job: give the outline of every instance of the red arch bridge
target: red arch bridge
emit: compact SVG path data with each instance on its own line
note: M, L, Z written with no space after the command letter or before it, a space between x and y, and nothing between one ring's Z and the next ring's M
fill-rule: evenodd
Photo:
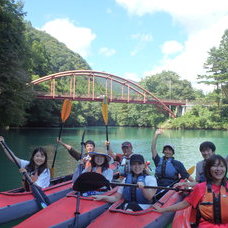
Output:
M70 99L80 101L89 101L102 102L104 97L104 96L108 96L109 102L122 103L152 104L158 108L164 111L169 113L170 116L175 117L175 115L168 106L181 106L186 105L186 101L174 100L168 100L160 99L150 92L141 86L134 82L108 73L89 70L74 70L72 71L67 71L53 74L42 77L32 81L33 86L38 98L43 99ZM38 85L43 85L42 87Z

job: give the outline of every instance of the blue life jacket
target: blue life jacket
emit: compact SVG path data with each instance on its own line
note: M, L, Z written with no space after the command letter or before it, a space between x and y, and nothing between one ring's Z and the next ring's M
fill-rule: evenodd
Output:
M162 157L159 162L157 166L155 171L155 175L157 179L158 183L158 185L163 186L167 186L171 184L176 180L178 180L178 172L174 165L174 158L170 158L166 159L163 157Z
M124 187L123 194L123 198L128 202L136 202L140 204L149 204L152 202L145 198L142 192L142 190L136 187ZM134 179L132 173L129 173L126 178L125 183L130 184L136 184L138 182L143 182L145 185L145 175L141 175Z

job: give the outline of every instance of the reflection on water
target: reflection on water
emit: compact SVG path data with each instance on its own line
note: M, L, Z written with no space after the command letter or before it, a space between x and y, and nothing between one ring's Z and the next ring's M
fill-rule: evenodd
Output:
M160 135L157 142L157 148L160 155L161 153L163 145L167 143L175 145L175 158L183 162L187 169L188 168L196 164L197 161L201 160L201 155L198 149L201 142L206 141L210 141L214 142L217 148L216 152L224 156L227 156L228 140L227 141L228 131L190 130L166 130L163 135ZM15 153L19 157L25 159L30 159L30 153L38 146L43 146L47 149L50 162L50 167L56 146L56 139L60 129L24 129L20 130L0 131L0 135L4 136L8 145ZM152 168L155 168L151 158L151 140L155 130L148 128L116 127L109 127L109 138L111 143L111 147L114 152L121 153L121 143L124 141L128 141L132 142L135 153L140 153L144 155L146 160L151 161ZM1 163L0 170L0 191L11 189L20 186L21 178L15 165L8 161L3 151L0 149L0 159ZM55 176L68 174L73 172L76 166L76 162L61 145L59 146L55 166ZM63 141L71 145L80 151L80 146L81 138L84 128L75 128L73 129L64 129L62 136ZM103 147L106 138L105 133L105 127L86 127L85 141L91 139L95 141L97 147Z

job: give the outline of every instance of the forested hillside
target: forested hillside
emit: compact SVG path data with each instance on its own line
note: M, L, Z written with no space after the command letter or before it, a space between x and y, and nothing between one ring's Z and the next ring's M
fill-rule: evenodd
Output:
M1 0L0 9L0 122L0 127L54 127L59 126L60 113L62 101L50 100L37 100L30 84L31 81L37 78L54 73L70 70L86 70L91 69L87 62L80 55L69 50L64 44L59 42L48 34L33 28L30 22L24 21L23 5L19 2L5 0ZM172 128L180 128L197 129L201 128L216 129L227 129L228 115L227 109L228 67L228 29L223 35L219 48L212 48L209 52L209 57L205 63L205 67L209 73L208 75L200 75L199 80L202 84L202 89L204 84L212 84L217 87L214 91L206 95L201 91L194 89L189 81L181 79L181 75L168 71L146 77L139 82L139 84L160 98L171 99L189 100L200 105L195 107L188 115L166 122L169 118L168 114L162 112L152 105L118 104L109 104L109 125L155 127L165 122L164 126ZM66 126L72 127L90 125L102 125L101 103L79 102L74 101L70 119L66 122ZM61 88L64 92L64 82ZM170 108L175 112L175 107Z

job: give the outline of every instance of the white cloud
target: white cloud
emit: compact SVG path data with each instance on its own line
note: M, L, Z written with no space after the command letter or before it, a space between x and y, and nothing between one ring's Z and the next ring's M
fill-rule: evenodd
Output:
M161 61L159 66L154 67L150 72L146 72L146 75L150 74L159 73L163 70L169 70L173 71L177 73L184 79L186 79L192 82L194 86L198 88L202 88L202 84L197 84L197 75L205 74L206 72L203 66L207 59L208 55L208 51L214 46L218 46L222 36L224 33L224 27L225 21L228 21L228 17L222 19L219 23L207 29L199 31L190 35L186 41L185 40L183 51L179 54L173 58L165 56Z
M90 28L80 27L75 25L73 22L66 18L62 19L57 19L48 22L40 29L45 31L54 37L61 42L63 42L67 47L73 51L78 53L82 56L85 57L89 55L89 52L90 46L92 42L96 37L96 35L92 32Z
M183 48L184 48L182 44L174 40L170 41L167 41L163 44L161 50L162 48L162 53L166 55L174 54L179 52L183 50Z
M153 67L150 73L159 73L163 70L171 70L176 72L185 79L189 80L195 85L197 85L197 75L205 73L203 66L208 56L208 51L214 46L218 46L224 32L228 28L227 24L228 18L228 0L222 0L213 1L203 0L200 1L196 0L187 1L179 0L162 0L158 1L144 0L116 0L116 2L126 9L131 14L141 16L158 12L163 12L172 16L174 23L180 24L187 35L187 38L182 46L174 45L168 41L164 43L161 50L164 56L159 65L155 67ZM173 58L167 55L174 53L175 50L181 52ZM144 74L148 75L149 71Z
M130 14L134 14L140 16L147 14L151 14L157 12L165 12L171 15L173 19L179 22L185 26L191 28L204 27L218 20L222 16L227 15L228 4L228 0L219 0L215 1L201 0L200 1L196 0L187 1L179 0L162 0L158 1L146 0L116 0L116 2L127 10Z
M108 57L112 56L116 54L116 50L111 48L103 47L99 49L99 54L103 55L107 57Z
M127 72L122 75L123 78L137 82L140 81L140 78L138 74L131 72Z
M130 36L134 39L136 39L142 42L149 42L153 40L153 36L150 34L144 34L136 33L138 34L133 34Z
M150 34L136 33L138 34L133 34L132 33L131 38L137 40L137 43L135 47L131 52L130 54L131 56L135 56L136 55L146 47L146 43L149 42L151 42L153 40L153 36Z

